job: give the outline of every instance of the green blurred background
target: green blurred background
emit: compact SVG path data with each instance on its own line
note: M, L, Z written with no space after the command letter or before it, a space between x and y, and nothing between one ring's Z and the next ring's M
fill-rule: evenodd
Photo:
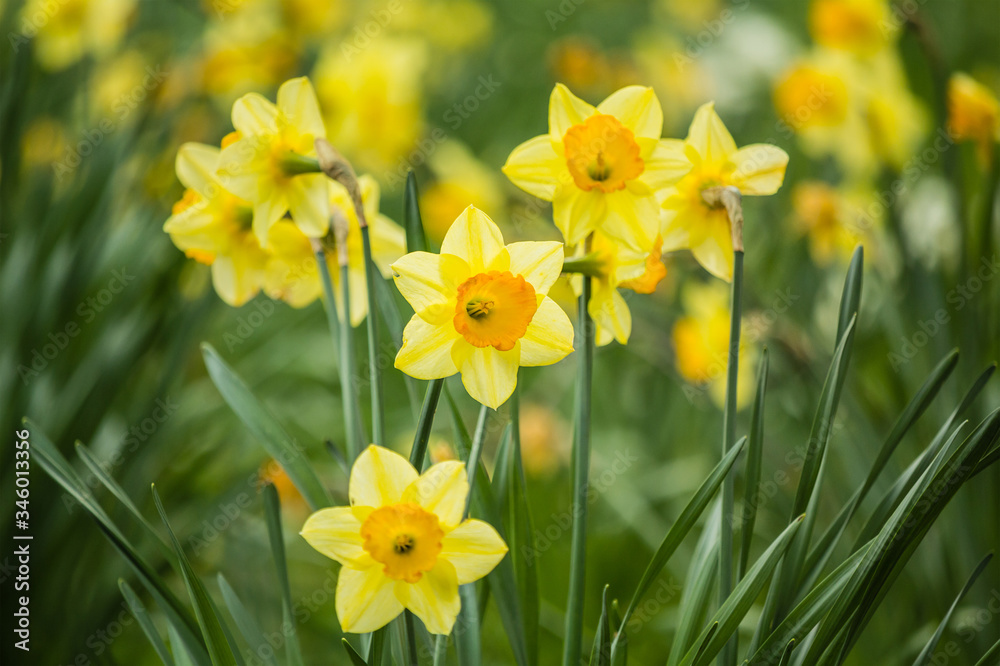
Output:
M858 169L834 153L824 154L782 121L774 93L790 69L817 49L806 3L769 2L404 0L324 3L307 0L37 0L2 3L0 70L0 418L3 501L0 523L4 619L10 619L14 437L23 415L34 419L71 460L74 441L87 443L148 517L154 515L149 484L155 481L175 529L210 588L221 570L259 616L265 632L277 632L281 613L257 488L267 456L230 411L206 375L198 344L208 340L304 444L327 485L344 498L347 477L323 444L342 441L341 390L321 304L298 310L260 296L241 308L229 308L213 293L206 267L187 260L160 229L183 189L172 172L175 151L184 140L217 143L230 129L227 110L238 95L253 89L269 96L284 79L307 73L317 86L332 142L383 184L383 212L401 221L403 177L415 168L428 232L438 239L460 208L474 202L501 224L508 239L555 237L549 209L507 183L498 170L515 145L546 130L547 95L558 80L594 104L623 84L653 85L665 109L664 136L683 137L695 107L711 98L739 144L770 141L791 155L785 185L776 196L746 201L747 356L766 344L771 357L763 479L788 478L762 490L757 545L768 544L786 523L796 480L795 449L804 446L833 345L839 293L849 254L816 250L825 240L798 186L807 182L888 202L876 233L865 236L865 287L852 367L831 446L819 524L823 528L861 482L898 413L936 363L954 346L962 350L957 372L890 461L888 472L899 472L921 451L976 376L1000 354L1000 288L995 166L966 141L936 152L933 142L945 122L944 83L952 71L965 71L996 92L1000 83L1000 2L901 2L901 28L888 47L903 63L907 92L925 115L902 160L877 160ZM592 636L602 585L626 600L666 529L719 456L722 411L712 397L725 349L684 347L674 333L677 322L696 315L697 288L722 289L684 253L668 260L668 276L653 295L629 298L635 322L631 342L597 350L586 632ZM157 658L123 608L116 581L129 571L89 518L35 464L31 478L33 640L30 657L14 651L6 631L0 652L4 664L155 664ZM911 662L982 554L1000 545L1000 468L975 477L933 528L854 650L850 664L891 664ZM574 365L573 356L554 367L521 370L522 427L542 595L541 664L559 658L568 561L569 451ZM334 566L296 536L307 511L293 490L280 484L300 636L310 664L342 663L332 595ZM1000 634L1000 618L987 604L1000 596L1000 566L993 562L967 597L946 637L961 648L948 664L972 664ZM635 664L662 662L669 647L692 539L666 570L629 650ZM385 374L390 441L405 452L416 424L401 373ZM512 661L495 608L484 620L485 664ZM1000 402L1000 383L995 377L968 415L973 425ZM445 456L453 432L440 417L431 450ZM489 432L488 459L507 420L502 407ZM680 371L680 359L698 357L707 370L699 377ZM471 425L476 407L456 383L452 388ZM165 574L168 565L136 530L133 535ZM356 336L359 359L366 352L363 327Z

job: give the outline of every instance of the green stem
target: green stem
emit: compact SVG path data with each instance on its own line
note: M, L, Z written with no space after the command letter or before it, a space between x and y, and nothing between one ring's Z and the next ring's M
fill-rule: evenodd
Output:
M409 461L418 471L422 469L435 413L445 379L434 379L429 382L426 394L422 405Z
M370 391L371 395L373 443L379 446L384 446L384 420L383 397L381 374L378 359L379 349L378 321L375 288L376 270L372 258L369 226L363 225L361 230L365 267L368 307L367 323Z
M356 379L357 373L354 347L353 328L350 321L351 306L350 301L349 270L345 263L340 269L343 315L340 319L341 335L341 382L344 402L350 404L350 418L345 418L348 456L348 461L351 465L365 447L367 438L361 418Z
M483 445L485 439L486 423L488 417L489 407L482 405L480 411L466 467L469 487L464 516L468 517L472 501Z
M341 382L343 415L345 426L347 452L349 465L361 451L357 446L356 424L360 424L360 412L357 402L352 380L353 374L353 342L346 342L341 320L338 313L331 277L324 249L319 249L315 253L324 294L324 304L329 328L336 353ZM349 300L345 300L345 312L349 312ZM348 322L347 331L349 340L350 327Z
M403 622L401 626L403 637L407 662L407 666L419 666L419 661L416 642L416 635L414 623L414 616L410 610L405 610L403 616Z
M564 261L562 273L578 273L592 277L598 278L603 275L604 268L604 264L599 258L597 253L591 252L581 257Z
M576 397L576 427L572 460L572 471L573 477L571 551L568 598L565 619L565 637L562 666L576 666L581 663L581 651L585 586L585 569L588 479L590 451L590 424L592 372L594 348L594 326L589 314L588 307L592 288L590 276L584 276L578 308L579 334L583 339L582 349L577 349L580 356Z
M727 367L727 377L724 413L722 454L723 458L731 449L735 442L738 371L740 345L744 252L737 250L734 254L734 263L732 287L731 321ZM722 510L719 559L719 600L720 606L729 598L733 588L733 524L734 502L734 473L731 469L724 479L722 490ZM718 666L731 666L735 664L738 647L738 633L734 635L719 655L717 662Z
M435 645L433 659L433 666L446 666L447 658L448 636L441 635L437 635L435 642Z
M313 173L323 173L317 159L289 151L280 158L279 165L282 172L287 176L292 176Z

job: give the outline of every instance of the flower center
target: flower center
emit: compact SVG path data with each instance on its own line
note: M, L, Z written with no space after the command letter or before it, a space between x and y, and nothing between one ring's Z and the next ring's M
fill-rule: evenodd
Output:
M605 193L623 189L627 181L636 178L644 172L644 163L640 155L640 148L632 132L613 116L602 114L595 114L583 122L569 128L563 138L566 163L576 185L586 191L599 189Z
M492 346L501 351L510 350L525 333L537 309L537 301L534 289L521 275L515 276L508 271L492 271L473 276L459 286L454 323L456 329L472 345L482 348Z
M401 503L375 509L362 524L361 531L364 549L378 562L384 565L383 572L388 577L410 583L417 583L424 573L432 569L442 548L443 531L440 527L437 516L415 504Z

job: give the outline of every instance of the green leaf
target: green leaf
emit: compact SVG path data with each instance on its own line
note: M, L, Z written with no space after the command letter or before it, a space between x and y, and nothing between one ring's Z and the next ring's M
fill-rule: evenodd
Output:
M972 573L964 586L958 594L934 633L928 641L921 653L914 662L914 666L923 666L929 662L933 652L958 605L970 589L991 559L994 553L988 553L980 562Z
M523 614L521 612L513 566L512 559L508 554L486 578L489 587L495 597L501 619L518 666L528 666ZM470 496L480 518L492 525L506 542L508 542L492 493L490 481L481 460L475 471L469 471L470 483ZM472 443L457 406L446 386L445 395L452 421L456 442L461 457L468 461L471 455ZM475 475L476 483L471 479Z
M376 281L382 281L383 277L373 262L370 234L370 230L367 224L361 227L362 247L365 266L365 275L368 309L366 320L369 366L369 381L371 405L372 443L379 446L385 446L385 421L381 365L379 357L381 353L379 339L378 316L379 311L376 304Z
M276 489L273 484L269 483L263 487L265 518L268 534L282 598L282 605L283 625L286 642L286 656L290 666L303 666L303 660L297 635L295 618L293 610L290 586L288 575L281 519L280 500Z
M411 169L407 175L404 197L404 224L406 235L407 252L428 251L428 249L419 208L419 197L414 173Z
M746 438L741 438L716 466L685 507L664 538L644 572L623 617L619 632L626 627L643 596L695 524L728 473L746 444ZM611 655L614 662L617 651L618 635L613 642Z
M470 583L459 586L459 592L461 599L461 609L452 632L455 643L459 666L478 666L482 663L480 629L478 606L476 596L475 583Z
M180 543L170 527L164 508L154 485L151 489L157 510L166 528L172 544L175 550L185 584L194 606L195 614L213 664L217 666L235 666L237 661L233 654L211 600L204 586L194 571Z
M254 657L261 659L269 666L277 666L274 656L274 650L266 640L258 623L251 613L247 610L235 591L220 571L217 575L217 580L226 606L232 616L237 628L252 651Z
M292 481L314 511L332 504L332 498L320 482L305 456L305 449L292 438L269 409L255 397L240 377L222 359L211 345L203 342L202 349L205 362L209 374L222 396L258 442L264 446L270 456L280 463Z
M173 624L168 625L168 638L173 655L175 666L195 666L195 660L191 655L185 642L178 633Z
M794 639L786 645L784 650L779 661L778 666L788 666L790 663L792 651L793 651L796 643Z
M860 301L863 279L863 267L864 251L862 245L858 245L853 254L845 280L841 298L838 322L838 330L836 338L838 342L843 338L851 321L855 318L859 310Z
M758 372L757 390L752 410L745 478L745 490L741 516L741 547L740 558L737 564L736 583L741 579L747 567L755 525L757 510L756 496L759 490L762 462L764 404L768 374L768 350L764 346Z
M873 465L863 484L841 511L807 558L804 567L805 574L800 584L801 589L809 589L824 567L849 522L879 476L893 453L911 427L926 410L958 363L958 351L954 350L942 360L903 410L879 452Z
M528 663L537 663L538 652L540 602L538 588L537 547L531 514L528 491L521 450L518 391L515 390L511 413L511 467L508 479L508 511L510 528L508 534L514 577L517 582L524 627Z
M417 425L409 459L411 463L418 471L422 469L437 407L444 382L444 379L434 379L429 382Z
M355 666L368 666L364 659L356 652L346 638L342 638L342 644L351 662Z
M610 666L610 647L611 633L609 621L609 606L608 597L609 585L605 585L602 592L601 613L599 618L590 660L590 666Z
M767 598L761 620L765 631L776 621L780 621L795 602L800 592L798 584L818 511L819 494L815 491L821 484L826 456L840 397L846 377L857 318L852 318L845 328L835 351L821 395L808 442L803 466L792 509L792 516L806 515L789 549L788 555L779 567Z
M183 640L198 664L209 664L209 657L201 641L199 627L190 612L173 593L155 570L140 556L135 548L113 522L93 496L86 485L42 430L29 419L24 419L24 424L32 432L32 448L42 469L70 494L92 517L100 529L133 570L158 604L164 611L170 625Z
M688 568L678 611L678 621L667 664L674 666L681 660L698 636L698 629L706 618L711 600L713 587L718 570L718 547L720 535L721 506L717 501L710 511Z
M119 587L131 613L136 619L140 627L150 642L164 666L174 666L174 662L167 648L139 598L124 579L118 579Z
M998 659L1000 659L1000 640L998 640L983 656L974 666L991 666L991 664L996 664Z
M744 578L735 588L714 616L713 623L719 628L705 645L696 658L690 651L680 665L703 666L711 661L725 646L729 639L737 630L741 621L754 602L766 583L768 578L791 544L796 533L803 521L802 516L788 526L760 557Z

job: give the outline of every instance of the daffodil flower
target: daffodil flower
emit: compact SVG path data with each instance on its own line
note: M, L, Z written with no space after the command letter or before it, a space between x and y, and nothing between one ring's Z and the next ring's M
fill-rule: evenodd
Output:
M327 178L323 173L303 173L296 156L315 156L314 140L318 137L325 137L325 130L314 90L308 78L302 77L287 81L278 89L277 106L255 92L245 95L233 103L232 120L238 138L222 150L218 171L220 180L227 189L253 204L253 229L262 245L266 245L268 229L289 211L294 222L308 237L320 238L328 231L329 221Z
M518 187L544 200L552 201L554 221L569 245L577 245L596 230L639 251L649 251L658 232L658 193L684 175L691 167L678 140L661 140L663 117L661 106L652 89L636 86L622 88L594 107L573 95L563 84L557 84L551 95L549 110L549 133L532 139L518 146L508 158L503 171Z
M769 195L777 191L783 180L788 158L783 150L768 144L753 144L738 150L732 137L715 111L713 103L707 103L697 110L681 150L691 159L694 168L670 189L663 203L663 251L689 248L696 259L711 273L727 281L732 281L734 251L729 220L725 209L710 207L702 197L703 190L714 187L735 186L744 195Z
M251 209L249 203L240 199L223 188L215 175L220 152L217 147L196 143L186 143L179 149L176 160L177 177L186 188L183 198L174 205L172 215L164 225L164 231L168 233L175 245L189 257L210 266L214 287L221 298L230 305L239 306L245 303L259 291L267 261L267 253L261 247L251 229Z
M976 142L978 155L982 165L988 165L992 154L994 144L1000 140L1000 103L991 90L966 74L960 72L952 75L948 85L948 131L956 140L971 140Z
M626 344L631 334L631 316L629 308L619 289L626 288L639 293L652 293L659 282L666 274L666 269L661 259L662 240L658 235L650 252L639 252L611 239L599 232L595 232L592 236L588 255L596 266L597 275L593 276L588 312L596 325L595 344L601 347L616 339L620 344ZM575 293L579 295L582 289L583 275L574 275L572 281ZM582 255L583 247L578 250L578 255Z
M268 248L270 255L265 271L264 288L270 297L286 301L295 308L305 307L321 296L322 288L316 258L309 238L292 222L281 220L270 228ZM350 291L350 323L356 327L366 318L368 310L367 287L360 225L353 204L345 187L338 182L329 181L329 206L343 215L348 224L348 279ZM379 212L380 192L378 183L366 173L358 178L365 214L369 227L373 262L386 279L391 276L390 264L405 253L405 232L398 224ZM343 316L341 276L334 251L329 248L326 255L338 311Z
M471 205L453 222L442 243L440 255L423 252L408 253L392 265L396 285L416 312L403 331L403 342L394 366L417 379L444 378L460 372L466 389L475 400L494 409L506 401L515 388L519 366L545 366L561 360L573 350L573 327L563 310L546 294L560 274L565 256L562 242L518 242L505 246L499 229L488 216Z
M335 599L336 610L343 632L367 633L385 626L407 608L422 620L430 634L450 634L461 606L457 587L485 577L504 557L508 548L494 528L483 521L463 518L469 487L464 463L449 460L432 466L421 475L398 453L371 445L358 457L351 471L349 482L350 506L321 509L308 518L300 533L313 548L342 564L337 583Z

